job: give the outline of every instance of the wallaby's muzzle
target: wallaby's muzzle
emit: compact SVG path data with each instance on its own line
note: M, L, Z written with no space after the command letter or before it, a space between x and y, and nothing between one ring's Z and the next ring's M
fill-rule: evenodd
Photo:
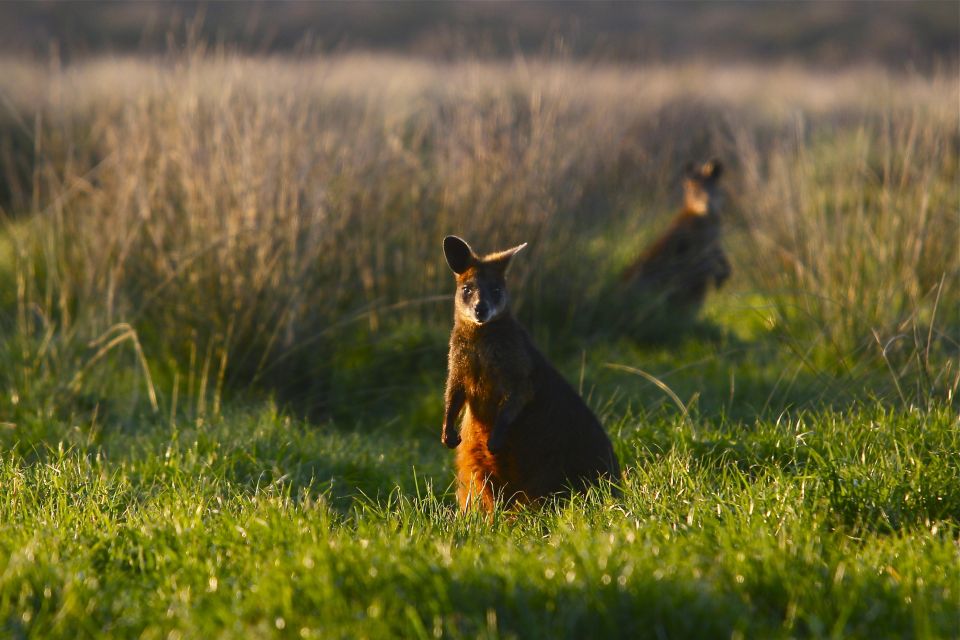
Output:
M475 306L474 313L475 317L478 323L483 323L489 320L490 312L490 308L488 304L484 302L480 302Z

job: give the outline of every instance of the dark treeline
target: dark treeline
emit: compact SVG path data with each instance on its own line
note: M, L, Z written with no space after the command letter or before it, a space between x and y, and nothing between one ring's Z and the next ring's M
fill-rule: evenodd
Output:
M953 2L819 2L807 3L757 2L373 2L367 0L352 2L0 2L0 51L47 56L54 46L65 59L104 53L160 53L188 39L223 44L250 53L324 52L362 50L389 51L436 58L471 56L490 58L518 55L564 55L587 60L624 61L725 60L786 61L825 66L847 65L871 61L895 68L926 70L943 63L956 63L960 41L960 4Z

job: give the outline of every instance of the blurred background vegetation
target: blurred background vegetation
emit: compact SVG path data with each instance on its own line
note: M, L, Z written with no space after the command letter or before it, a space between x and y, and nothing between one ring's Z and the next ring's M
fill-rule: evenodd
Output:
M957 61L957 4L945 1L789 2L501 2L372 2L365 0L350 2L94 2L7 2L0 4L0 51L46 55L52 42L68 57L110 53L164 53L170 47L171 33L186 24L194 25L194 36L205 43L222 43L247 54L376 51L447 59L558 55L593 61L649 62L708 60L716 62L798 62L826 67L864 63L923 70Z
M412 412L418 426L436 422L451 285L438 246L443 234L461 233L483 251L527 240L532 245L512 275L517 311L542 346L574 377L610 382L606 395L654 406L665 398L640 380L628 384L603 369L608 361L651 369L711 411L757 412L872 396L898 404L956 399L958 341L958 9L956 3L290 3L5 3L0 6L0 172L0 330L3 336L0 411L106 411L218 412L224 393L245 397L266 393L317 418ZM627 329L641 302L617 287L617 275L676 210L681 166L712 155L727 163L726 242L736 268L731 287L713 298L692 345L643 346Z

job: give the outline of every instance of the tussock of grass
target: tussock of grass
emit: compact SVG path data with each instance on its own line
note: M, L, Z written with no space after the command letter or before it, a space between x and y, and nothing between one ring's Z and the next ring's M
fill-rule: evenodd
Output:
M2 85L17 114L15 132L34 121L33 176L11 203L14 215L30 214L17 237L19 304L59 334L88 343L123 321L134 327L164 391L194 379L182 392L215 410L221 389L271 388L325 415L336 401L334 371L340 345L406 325L447 328L449 277L439 256L438 238L455 231L486 249L526 240L532 245L512 275L518 311L538 337L563 349L618 330L638 306L613 284L618 273L676 206L679 169L688 160L718 154L733 168L729 173L728 240L740 292L761 291L786 344L814 370L845 374L860 387L863 371L882 371L886 386L866 385L901 402L954 395L959 374L950 364L958 352L957 151L948 134L957 130L955 77L898 75L874 69L815 73L792 68L678 66L625 68L542 62L444 64L372 56L293 60L245 58L199 51L162 60L98 60L63 69L4 62L18 83Z

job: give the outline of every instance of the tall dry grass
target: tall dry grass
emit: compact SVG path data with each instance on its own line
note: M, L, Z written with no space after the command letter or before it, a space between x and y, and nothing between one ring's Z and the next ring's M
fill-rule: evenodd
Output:
M755 249L747 263L760 287L771 293L785 329L798 322L817 329L800 349L808 354L819 348L836 362L836 369L849 372L866 362L879 360L888 368L901 399L938 394L952 397L958 387L957 357L960 353L960 272L958 264L960 210L957 111L944 104L918 102L843 126L835 124L819 131L815 121L796 120L796 139L768 151L764 160L748 133L738 137L741 156L752 160L745 164L744 193L758 194L742 209ZM900 386L902 381L914 387L912 394Z
M6 144L4 169L12 185L6 208L15 264L5 276L15 282L17 318L10 331L37 349L103 338L98 347L72 349L73 379L104 346L133 345L128 364L139 371L162 369L207 402L226 385L269 384L317 397L337 346L406 323L446 327L449 281L438 247L443 234L459 233L484 250L528 240L532 248L515 273L521 313L534 327L580 336L603 330L604 312L632 304L612 288L613 275L675 206L679 167L688 160L717 154L731 165L729 227L739 291L762 291L775 309L779 325L804 358L816 347L850 371L881 356L898 384L923 384L927 393L955 390L958 314L958 84L954 73L909 77L871 68L824 74L791 67L592 67L569 62L446 63L368 56L291 60L247 58L199 51L160 59L102 59L64 68L5 60L0 78L9 139L30 139L28 161L17 144Z

